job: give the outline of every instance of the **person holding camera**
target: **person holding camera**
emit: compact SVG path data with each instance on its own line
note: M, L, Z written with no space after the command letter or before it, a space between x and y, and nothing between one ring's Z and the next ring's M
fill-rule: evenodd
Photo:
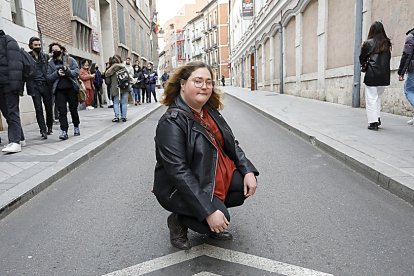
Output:
M76 61L66 53L66 48L57 42L49 44L49 51L52 55L52 59L49 61L47 74L47 78L52 86L52 91L55 95L56 103L59 113L59 120L61 132L58 139L64 140L68 140L68 129L69 127L67 117L67 105L69 105L69 109L74 127L74 136L80 135L80 131L79 127L80 121L78 111L78 87L77 79L79 75L79 68Z

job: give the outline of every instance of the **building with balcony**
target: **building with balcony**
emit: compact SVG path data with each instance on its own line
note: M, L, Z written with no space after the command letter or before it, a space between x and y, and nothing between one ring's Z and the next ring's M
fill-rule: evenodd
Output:
M163 26L164 34L164 39L165 45L163 51L165 51L165 56L164 60L165 64L163 67L169 72L171 72L178 66L188 61L188 54L186 50L187 49L186 40L190 34L186 33L186 26L190 20L197 16L202 8L205 7L209 0L195 0L195 3L185 4L179 11L176 16L166 21Z

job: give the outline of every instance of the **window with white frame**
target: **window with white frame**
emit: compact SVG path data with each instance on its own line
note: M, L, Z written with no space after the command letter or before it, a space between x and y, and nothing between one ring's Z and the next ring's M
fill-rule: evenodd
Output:
M135 19L131 16L130 17L130 22L131 40L131 46L133 51L137 51L137 44L136 27L136 23Z
M23 26L23 21L21 5L21 0L10 0L11 14L12 18L12 22L18 25Z
M87 1L85 0L72 0L72 15L80 18L86 22L88 22L88 18Z

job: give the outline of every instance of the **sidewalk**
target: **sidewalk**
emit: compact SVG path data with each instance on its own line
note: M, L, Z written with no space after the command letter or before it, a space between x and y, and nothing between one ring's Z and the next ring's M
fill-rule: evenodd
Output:
M414 127L406 124L408 117L385 113L381 114L382 125L378 131L368 130L365 109L361 108L354 108L347 106L265 91L253 91L243 88L227 86L220 88L228 95L232 96L249 105L294 133L339 159L345 163L399 197L414 205Z
M90 158L147 117L162 106L158 103L151 102L136 106L130 104L128 108L127 122L112 123L113 115L113 108L98 108L94 110L83 110L79 111L81 122L80 126L81 136L73 137L73 126L70 122L68 134L70 139L64 141L59 140L59 125L53 125L54 133L45 140L41 140L37 124L28 125L23 127L27 144L20 153L7 155L0 152L0 219L28 200L48 186ZM2 142L0 148L7 143L7 131L0 131ZM160 90L157 94L159 99Z

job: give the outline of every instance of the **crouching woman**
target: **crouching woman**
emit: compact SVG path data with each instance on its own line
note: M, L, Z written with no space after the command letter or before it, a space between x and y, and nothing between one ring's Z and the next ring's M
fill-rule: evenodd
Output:
M191 62L177 69L166 85L161 103L169 107L158 123L155 136L156 152L156 162L153 192L163 208L173 213L167 219L170 235L170 241L173 246L180 249L190 249L191 245L187 236L188 228L203 234L209 234L211 238L222 240L232 240L232 235L226 231L230 222L230 216L227 208L243 205L245 199L255 193L257 185L256 176L260 174L248 159L235 138L231 129L218 110L222 108L222 95L214 86L212 69L203 62Z

